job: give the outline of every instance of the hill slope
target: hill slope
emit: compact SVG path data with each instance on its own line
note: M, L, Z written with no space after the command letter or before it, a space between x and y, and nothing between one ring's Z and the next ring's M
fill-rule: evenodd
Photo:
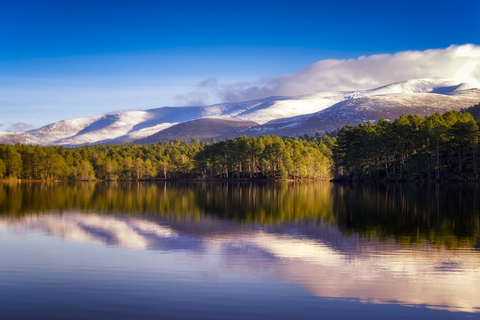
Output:
M59 121L41 128L19 133L0 132L0 143L24 143L46 145L78 145L98 143L154 142L161 140L179 138L189 139L197 137L208 141L213 137L232 137L242 135L252 136L266 134L297 136L306 133L310 134L338 128L348 124L356 124L368 120L374 121L380 118L393 119L402 114L417 114L422 117L427 116L437 111L442 112L469 107L480 102L480 89L451 79L431 78L403 81L371 90L342 92L324 92L296 97L273 97L245 102L225 103L208 106L190 107L166 107L141 111L121 111L103 115ZM188 122L199 119L210 119L203 121ZM215 117L222 121L212 121ZM238 122L232 119L243 120Z
M177 124L146 138L133 141L133 143L144 144L155 143L159 141L165 141L167 142L176 139L185 139L189 141L193 138L198 138L203 141L209 141L213 138L217 139L224 139L227 137L237 136L240 131L257 126L258 124L252 121L248 121L231 118L203 118Z

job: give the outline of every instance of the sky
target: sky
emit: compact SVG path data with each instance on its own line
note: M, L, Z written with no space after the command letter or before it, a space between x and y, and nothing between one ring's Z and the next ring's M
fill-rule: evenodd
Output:
M120 110L139 110L171 106L200 105L254 99L275 95L300 95L325 90L363 90L410 78L433 77L450 77L471 82L480 82L480 0L436 1L406 0L401 2L377 1L237 1L112 1L0 0L0 131L21 131L35 128L64 119L97 115Z

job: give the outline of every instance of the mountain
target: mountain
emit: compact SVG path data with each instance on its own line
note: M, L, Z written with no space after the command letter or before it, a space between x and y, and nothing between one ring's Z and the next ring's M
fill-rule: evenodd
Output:
M294 97L272 97L250 101L225 103L208 106L178 107L166 107L141 111L121 111L98 116L72 119L60 121L41 128L19 133L0 132L0 143L22 143L46 145L80 145L98 143L153 143L159 141L168 141L176 138L185 139L199 138L208 141L213 137L217 138L232 137L243 135L254 136L269 134L294 136L332 130L348 124L355 125L366 120L375 121L382 117L392 120L403 114L416 114L423 117L438 111L442 113L449 110L458 110L480 103L480 88L451 79L437 78L427 78L404 81L374 89L361 91L324 92Z
M291 136L297 136L300 134L307 134L312 135L316 132L321 132L330 131L344 126L348 124L356 125L359 123L367 121L375 122L382 117L387 120L392 121L402 115L416 114L421 118L429 116L437 111L441 113L452 110L460 110L463 105L468 106L472 106L480 101L480 89L471 88L464 90L457 90L444 94L418 93L391 94L368 97L364 97L343 101L321 111L308 115L299 116L271 121L263 125L246 130L243 134L250 136L265 134L269 134Z
M155 143L159 141L170 141L176 139L185 139L189 141L193 138L198 138L204 141L209 141L213 138L217 139L224 139L227 137L231 137L238 136L238 132L251 128L256 127L258 124L252 121L248 121L232 118L202 118L177 124L148 137L134 141L134 143L143 144L148 144Z

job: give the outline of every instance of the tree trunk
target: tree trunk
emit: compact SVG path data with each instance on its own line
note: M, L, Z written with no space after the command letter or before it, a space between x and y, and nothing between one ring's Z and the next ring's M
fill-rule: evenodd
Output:
M440 177L440 171L439 173L440 168L439 151L439 139L437 136L436 151L436 160L435 177L437 181Z

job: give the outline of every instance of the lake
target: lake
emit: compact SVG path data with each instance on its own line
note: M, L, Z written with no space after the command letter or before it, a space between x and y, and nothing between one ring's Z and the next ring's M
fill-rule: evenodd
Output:
M0 183L0 319L407 319L423 319L480 318L480 192L478 184L338 184L327 182L228 182L75 182Z

